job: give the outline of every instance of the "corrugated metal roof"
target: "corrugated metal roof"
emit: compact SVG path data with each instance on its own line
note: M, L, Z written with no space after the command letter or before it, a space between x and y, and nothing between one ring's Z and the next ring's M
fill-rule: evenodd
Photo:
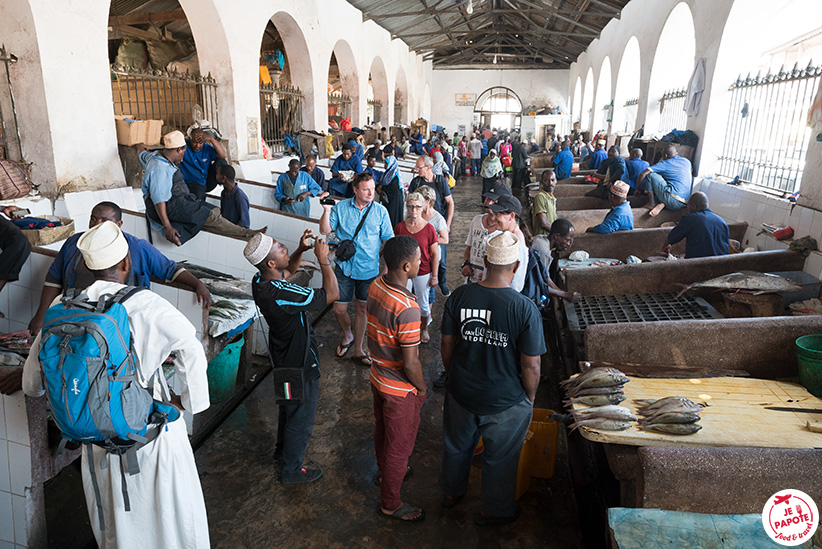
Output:
M402 39L413 50L432 60L435 67L478 66L498 65L508 67L566 69L588 46L613 18L619 18L622 9L630 0L347 0L362 11L365 19L370 19L386 29L396 38Z

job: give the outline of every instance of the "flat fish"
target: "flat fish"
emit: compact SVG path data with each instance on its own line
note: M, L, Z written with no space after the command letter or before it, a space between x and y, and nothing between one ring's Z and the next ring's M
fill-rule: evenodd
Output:
M699 424L695 423L689 424L649 424L643 425L643 428L648 431L656 431L673 435L687 435L694 434L702 428Z
M691 288L704 288L740 291L756 295L770 293L798 291L802 288L786 278L776 275L752 271L739 271L705 281L694 283L687 287L679 295Z

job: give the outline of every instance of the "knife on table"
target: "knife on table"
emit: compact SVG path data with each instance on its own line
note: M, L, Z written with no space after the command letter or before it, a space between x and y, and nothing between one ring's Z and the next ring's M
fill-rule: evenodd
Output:
M763 408L767 410L784 411L790 412L811 413L822 413L822 409L805 408L789 407L783 407L769 406Z

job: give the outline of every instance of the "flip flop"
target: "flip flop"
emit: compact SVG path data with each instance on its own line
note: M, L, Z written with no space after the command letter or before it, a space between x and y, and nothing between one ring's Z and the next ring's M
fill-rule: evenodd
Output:
M416 508L405 502L402 507L390 514L385 514L378 506L377 513L381 516L405 522L417 522L422 521L425 517L425 511L420 508ZM403 518L417 511L418 510L420 511L420 515L415 518L409 519Z
M373 364L370 356L367 354L359 356L352 356L351 360L357 363L362 366L369 367Z
M343 358L354 344L354 339L347 343L340 343L335 351L336 358Z

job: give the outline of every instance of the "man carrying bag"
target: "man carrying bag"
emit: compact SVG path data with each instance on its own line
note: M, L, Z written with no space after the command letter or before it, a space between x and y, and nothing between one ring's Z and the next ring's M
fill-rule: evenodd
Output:
M261 272L255 276L252 286L254 299L269 326L268 347L272 364L276 398L279 405L279 424L274 459L282 467L281 480L282 484L296 484L317 481L323 474L321 469L303 467L303 458L312 434L318 398L320 371L316 340L307 317L308 311L318 311L340 298L337 281L328 258L328 245L322 239L316 239L313 248L322 273L322 289L307 288L287 282L286 278L300 266L303 252L312 248L310 241L315 238L310 230L305 230L297 249L289 257L287 248L263 233L256 234L249 241L244 250L245 258Z

